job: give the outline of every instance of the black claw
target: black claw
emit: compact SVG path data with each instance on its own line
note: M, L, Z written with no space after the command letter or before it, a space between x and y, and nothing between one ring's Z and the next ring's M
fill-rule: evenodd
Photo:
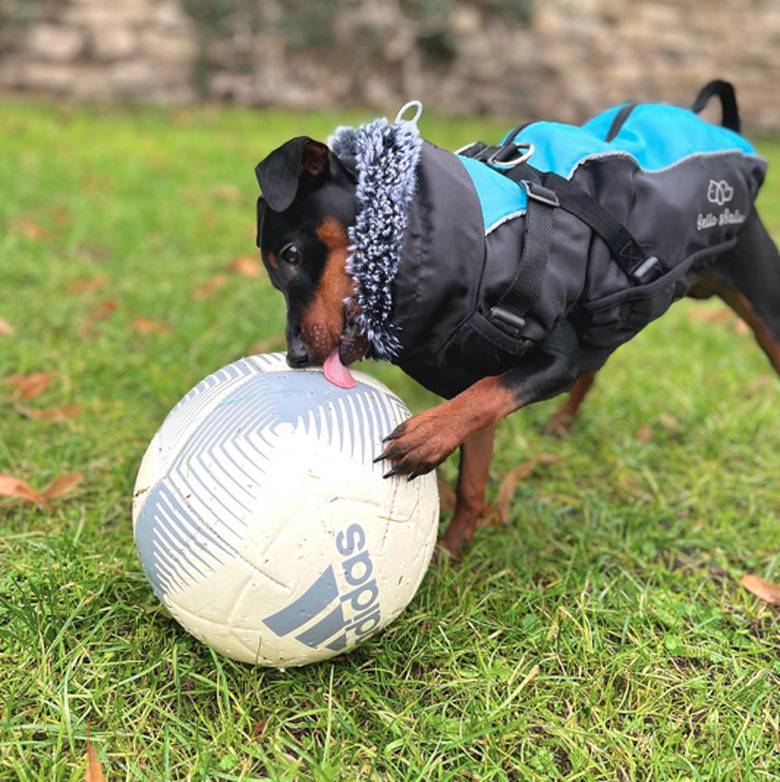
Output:
M395 476L399 471L397 467L395 467L383 474L383 478L386 479Z
M376 464L377 463L384 460L386 457L384 453L383 453L378 456L374 458L372 463Z

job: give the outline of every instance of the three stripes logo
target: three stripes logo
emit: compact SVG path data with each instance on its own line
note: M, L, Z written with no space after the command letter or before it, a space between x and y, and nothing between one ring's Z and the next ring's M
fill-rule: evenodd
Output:
M380 625L379 591L373 574L373 565L365 545L365 532L359 524L353 524L336 536L336 549L345 558L342 563L344 581L349 589L341 595L333 565L329 566L300 597L286 607L263 620L264 624L278 636L283 637L301 631L295 636L297 640L312 648L319 648L324 645L329 649L339 651L371 634Z

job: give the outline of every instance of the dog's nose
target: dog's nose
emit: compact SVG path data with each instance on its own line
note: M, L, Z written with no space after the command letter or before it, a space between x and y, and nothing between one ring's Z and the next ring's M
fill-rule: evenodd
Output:
M310 360L308 352L305 346L301 341L293 344L288 345L287 358L288 365L292 368L302 368L307 366L310 364Z

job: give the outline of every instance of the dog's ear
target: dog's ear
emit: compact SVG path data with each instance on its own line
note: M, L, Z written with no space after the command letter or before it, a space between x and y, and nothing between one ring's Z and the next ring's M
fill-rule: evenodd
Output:
M270 208L277 213L283 211L291 205L295 198L301 183L313 181L330 170L330 152L327 146L308 137L302 136L292 139L274 151L256 166L255 172L265 200Z
M262 230L267 204L267 203L263 197L259 197L257 200L257 222L256 245L259 249L261 246Z

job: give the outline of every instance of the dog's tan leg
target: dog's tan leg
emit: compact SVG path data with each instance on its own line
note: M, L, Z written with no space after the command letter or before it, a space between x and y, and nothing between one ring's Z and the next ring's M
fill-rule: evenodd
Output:
M594 383L598 370L594 370L580 377L575 384L561 408L552 416L543 428L543 433L550 435L565 435L569 433L576 418L580 407L586 395Z
M452 519L444 535L440 541L440 545L456 557L460 555L461 551L470 541L474 533L477 522L484 506L484 499L493 447L495 429L493 425L472 434L466 438L461 446L461 456L456 495L456 505Z

